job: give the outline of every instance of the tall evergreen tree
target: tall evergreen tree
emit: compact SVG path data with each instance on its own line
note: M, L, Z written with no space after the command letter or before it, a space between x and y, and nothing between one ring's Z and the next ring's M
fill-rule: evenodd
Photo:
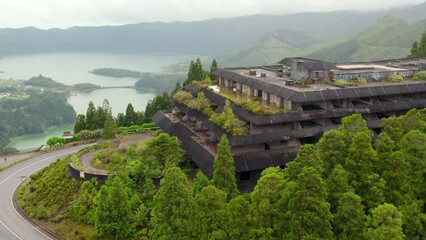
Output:
M225 240L227 239L225 230L226 206L227 193L224 192L216 188L215 186L209 185L201 190L200 194L197 194L194 200L194 204L192 210L191 219L191 223L192 235L193 239L206 239Z
M160 187L154 198L155 206L153 214L154 216L152 221L154 225L153 231L151 236L153 240L190 239L188 229L190 228L189 221L190 214L189 209L191 201L191 194L188 181L184 173L176 166L170 166L165 170L163 179L161 180Z
M216 59L213 59L212 62L209 74L210 75L210 79L213 81L217 81L217 77L212 73L217 69L218 66L217 65Z
M103 138L105 139L109 139L114 138L116 133L117 133L118 129L117 125L114 118L113 119L112 115L108 114L104 123L103 132Z
M76 120L76 122L74 126L74 134L75 134L81 131L86 129L86 119L85 115L81 114L78 114Z
M96 126L95 118L96 116L96 109L92 101L90 101L89 104L88 108L86 112L86 128L89 130L93 130L97 129Z
M301 146L295 159L286 165L287 167L285 171L286 176L290 181L294 181L301 172L304 167L312 167L316 169L318 170L316 171L322 172L323 168L323 163L319 157L313 145L309 144L304 144L306 145Z
M425 57L426 55L426 32L424 32L421 37L421 38L420 42L415 41L413 44L409 54L408 57Z
M232 198L238 194L238 192L235 175L235 171L234 160L232 156L227 136L223 134L217 147L217 153L214 159L214 170L213 175L212 182L214 186L228 194L228 199Z
M126 110L125 119L125 126L129 126L136 125L137 123L137 115L131 103L130 102L127 106Z
M250 239L249 231L250 229L249 212L250 204L244 197L240 195L235 198L231 199L227 206L226 211L225 227L225 231L227 234L227 239Z
M129 189L120 177L117 176L107 181L106 185L102 186L99 195L99 204L96 210L95 225L98 236L103 237L108 237L114 239L125 239L130 235L131 215L131 207L129 201Z
M330 203L331 207L331 211L334 215L338 206L339 200L341 199L342 195L348 192L354 192L354 191L353 187L349 185L348 180L349 182L349 176L348 174L343 167L339 164L335 166L333 170L329 176L326 180L326 184L328 191L328 202Z
M283 220L283 214L285 214L285 209L281 209L279 203L281 196L281 192L283 191L285 182L283 173L279 167L271 167L264 170L260 179L259 179L255 188L251 195L252 201L250 208L250 221L252 226L250 229L250 233L251 239L281 239L282 232L278 223Z
M345 141L345 135L340 131L334 130L330 130L332 131L325 132L319 141L317 145L317 150L318 154L324 165L324 170L323 175L326 179L332 171L335 167L335 166L339 164L343 166L348 152L347 150L348 146L346 146Z
M204 174L202 171L198 171L194 180L193 187L193 197L194 197L199 193L203 190L202 189L210 184L209 180Z
M375 141L374 146L377 153L377 162L378 163L374 164L376 172L377 173L381 175L387 168L388 166L388 161L394 150L395 146L395 145L392 139L384 132L382 132L379 136L377 140Z
M372 215L368 219L368 239L376 240L389 239L401 240L405 238L402 228L403 221L402 220L402 215L394 205L388 203L381 205L372 210Z
M353 115L342 118L342 124L339 129L346 137L346 145L350 145L351 143L351 139L358 133L363 132L370 136L372 135L372 132L368 127L365 120L362 118L361 114L351 114Z
M99 106L98 106L96 110L95 117L94 116L95 128L98 129L102 129L104 126L105 121L107 116L103 108Z
M157 111L162 110L169 110L173 108L173 104L172 106L171 101L170 95L166 92L164 92L160 95L158 95L153 99L149 101L148 102L146 106L144 115L145 121L150 121L151 118Z
M384 202L384 196L385 184L384 180L380 178L378 174L374 173L374 166L377 162L377 155L371 144L371 137L365 132L358 132L353 138L352 143L349 149L349 153L344 167L350 174L350 183L355 189L357 194L361 196L365 204L368 209L372 208Z
M311 166L308 166L303 168L301 172L297 177L293 196L289 201L288 206L289 224L290 230L287 234L286 239L331 239L333 235L331 224L332 216L329 203L326 201L327 193L323 180L319 171Z
M361 198L353 192L346 192L340 196L339 202L333 221L333 228L334 236L338 239L346 240L353 239L366 239L366 229L365 224L367 217L365 214L364 207L361 202Z
M188 76L184 83L183 84L184 86L188 84L192 81L201 81L205 79L206 74L202 67L201 61L198 57L197 59L194 63L194 61L191 61L188 72Z

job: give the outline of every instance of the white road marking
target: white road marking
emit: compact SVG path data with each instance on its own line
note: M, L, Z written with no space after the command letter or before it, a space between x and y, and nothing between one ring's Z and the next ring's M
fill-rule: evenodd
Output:
M15 172L1 182L0 183L1 186L3 184L12 177L14 176L21 171L37 164L47 160L68 154L70 153L68 152L64 153L63 153L46 158L31 164L20 169ZM51 239L50 237L45 234L35 227L20 215L14 207L13 207L17 215L19 215L21 219L22 219L34 229L48 238ZM0 223L8 230L17 238L20 240L24 240L21 238L7 226L4 222L0 220ZM12 194L11 202L12 206L13 206L13 196ZM16 192L16 187L15 190Z

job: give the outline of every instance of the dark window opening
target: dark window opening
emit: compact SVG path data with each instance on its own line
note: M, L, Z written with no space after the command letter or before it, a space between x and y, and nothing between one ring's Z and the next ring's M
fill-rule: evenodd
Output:
M380 128L375 128L373 129L372 129L375 134L378 135L381 133L382 129Z
M240 181L246 181L251 179L251 173L250 171L246 171L245 172L241 172L239 173L240 179L239 177Z
M309 105L303 105L302 108L303 111L312 111L319 110L323 110L323 109L319 107L312 104L307 104Z
M270 145L268 144L264 144L264 150L270 150Z
M337 117L333 118L330 118L331 122L334 124L339 124L339 126L342 122L341 123L341 118Z
M369 105L364 102L361 102L357 100L353 100L352 102L353 106L364 106Z
M300 121L300 123L303 129L304 128L309 128L314 127L321 126L323 125L316 123L318 122L311 121L307 120L309 121Z
M313 144L317 142L317 138L315 137L308 137L304 138L301 138L299 139L301 144Z

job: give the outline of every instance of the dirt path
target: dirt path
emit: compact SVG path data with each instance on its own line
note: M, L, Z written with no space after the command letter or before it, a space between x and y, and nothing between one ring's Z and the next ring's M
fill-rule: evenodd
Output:
M108 172L107 170L95 168L92 164L92 160L94 155L97 153L104 151L106 151L106 149L101 149L99 150L93 151L80 156L80 162L82 166L86 169L91 172L102 173L107 174Z

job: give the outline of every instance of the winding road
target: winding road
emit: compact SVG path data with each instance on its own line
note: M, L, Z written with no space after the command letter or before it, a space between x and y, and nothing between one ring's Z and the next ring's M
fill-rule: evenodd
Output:
M23 180L35 172L47 166L53 162L88 146L89 145L80 145L82 146L73 147L59 150L40 155L18 164L10 168L0 172L0 240L12 240L16 239L23 240L36 240L55 239L52 237L45 233L41 230L34 226L21 216L14 207L12 199L14 192Z

